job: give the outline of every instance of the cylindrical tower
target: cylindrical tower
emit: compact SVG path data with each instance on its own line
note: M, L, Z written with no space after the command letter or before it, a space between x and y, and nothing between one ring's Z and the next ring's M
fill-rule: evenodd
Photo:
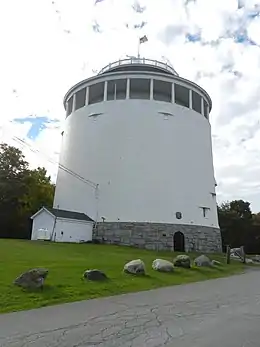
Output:
M104 242L134 245L147 248L184 250L221 251L221 240L218 222L211 140L211 131L209 116L212 105L209 95L198 85L179 76L172 67L164 63L147 59L126 59L110 64L101 70L99 74L75 85L65 94L64 102L66 117L54 203L55 208L83 212L96 221L95 236Z

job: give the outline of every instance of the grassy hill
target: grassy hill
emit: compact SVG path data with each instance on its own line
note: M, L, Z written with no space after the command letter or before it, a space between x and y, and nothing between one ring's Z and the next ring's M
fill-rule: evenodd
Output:
M170 274L160 273L153 270L151 266L154 259L161 258L172 261L177 254L170 252L156 252L127 247L110 245L74 244L64 244L19 240L0 239L0 313L40 307L54 304L94 298L137 291L146 290L162 287L226 276L243 271L245 265L234 261L229 265L225 265L225 258L223 255L210 255L211 259L222 261L224 265L212 268L199 268L193 267L189 270L176 268L174 273ZM50 270L43 291L26 291L13 285L13 280L23 272L34 267L44 267ZM122 272L124 264L128 261L140 258L146 263L147 276L139 277L128 275ZM105 272L111 280L106 282L88 282L83 280L82 276L85 270L95 268ZM188 254L193 258L199 254Z

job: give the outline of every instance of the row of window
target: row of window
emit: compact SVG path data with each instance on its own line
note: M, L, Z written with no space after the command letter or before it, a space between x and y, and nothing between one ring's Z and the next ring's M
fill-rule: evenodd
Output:
M202 210L203 217L206 218L208 217L208 212L209 214L210 208L208 207L200 207ZM175 214L177 219L182 219L182 213L180 212L176 212Z
M179 105L192 109L208 118L209 108L207 101L194 91L190 94L190 89L187 88L178 84L154 79L155 80L136 78L129 80L129 88L127 85L127 79L119 79L107 81L107 85L105 82L101 82L91 85L80 90L75 94L74 107L73 106L73 96L68 100L67 107L67 116L71 114L73 110L77 110L87 105L94 104L99 102L115 100L122 100L127 98L134 99L143 99L147 100L151 99L159 101L169 102L169 103L173 102Z

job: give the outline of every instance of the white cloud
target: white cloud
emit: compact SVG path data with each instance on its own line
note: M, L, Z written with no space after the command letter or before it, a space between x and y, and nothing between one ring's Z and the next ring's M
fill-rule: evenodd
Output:
M237 0L231 0L228 1L224 0L213 1L203 0L198 0L194 3L190 2L188 7L189 11L189 18L191 22L192 22L201 29L202 38L207 41L211 41L216 40L224 34L227 29L229 18L236 10L237 6Z
M61 138L61 126L65 115L62 102L65 92L74 84L80 80L88 77L108 63L126 55L137 55L138 36L145 34L149 37L149 42L141 46L141 52L143 56L160 59L164 56L170 60L181 76L192 80L204 87L212 97L213 105L211 116L214 158L219 200L242 198L251 201L254 211L260 211L259 193L260 189L260 124L260 38L260 5L259 1L239 1L242 7L238 9L238 2L234 0L199 0L195 1L173 0L140 0L139 4L147 9L142 13L138 13L133 10L134 0L102 0L94 7L95 0L41 0L8 0L2 5L0 16L0 36L1 48L0 81L1 105L0 135L2 140L18 145L11 137L25 138L27 142L48 156L37 155L24 146L25 153L32 166L44 165L55 178L57 166L50 162L57 162ZM42 130L34 141L25 137L31 126L28 121L23 124L11 122L14 118L25 118L30 115L58 119L60 123L48 123L46 128ZM192 35L200 35L202 41L189 42L186 37L188 33ZM133 26L142 22L147 23L141 30L134 30ZM255 45L245 41L246 35ZM97 27L100 33L94 31L93 26Z
M259 45L260 45L260 34L259 36L260 28L260 17L255 17L249 25L248 28L248 32L249 36L253 41Z

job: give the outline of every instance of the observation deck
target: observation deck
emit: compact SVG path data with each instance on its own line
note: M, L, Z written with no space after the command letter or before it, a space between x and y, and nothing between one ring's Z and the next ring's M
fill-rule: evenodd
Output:
M101 69L98 75L117 71L141 71L139 72L145 71L162 72L173 75L178 76L179 76L175 69L174 69L170 64L151 59L142 58L138 58L132 57L133 58L119 60L111 63Z

